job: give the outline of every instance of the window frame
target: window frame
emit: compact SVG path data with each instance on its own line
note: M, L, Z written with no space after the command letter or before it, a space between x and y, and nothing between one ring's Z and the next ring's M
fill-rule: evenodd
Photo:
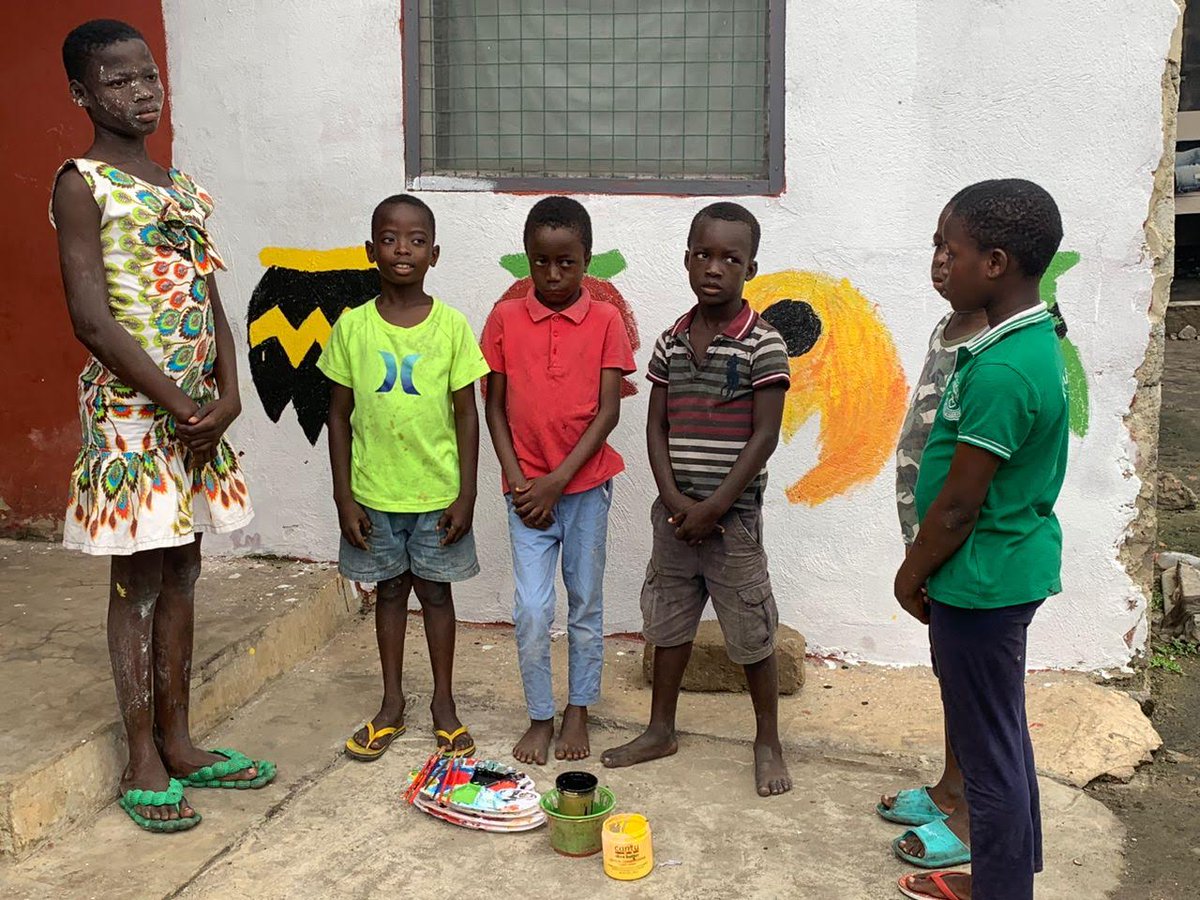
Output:
M721 180L690 177L662 178L575 176L540 177L532 176L475 176L426 174L422 172L421 138L420 0L402 0L401 39L403 94L404 161L406 186L412 190L620 194L637 195L726 196L749 195L777 196L782 193L784 185L785 123L785 0L768 0L767 29L767 177L759 179L727 177Z

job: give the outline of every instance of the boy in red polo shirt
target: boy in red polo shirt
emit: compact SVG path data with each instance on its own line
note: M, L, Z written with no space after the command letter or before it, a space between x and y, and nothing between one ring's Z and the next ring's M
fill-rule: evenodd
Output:
M569 695L556 745L556 759L580 760L590 755L587 707L599 699L603 656L603 582L612 478L624 469L623 459L605 441L619 420L621 377L636 371L632 350L617 307L593 301L582 282L591 258L592 234L589 214L576 200L550 196L536 203L526 221L523 238L534 287L527 296L500 302L493 310L482 334L483 353L492 370L487 382L486 419L501 467L508 506L515 583L514 622L530 724L512 754L525 765L546 763L556 710L551 679L550 632L555 617L555 572L561 547L563 580L568 593Z

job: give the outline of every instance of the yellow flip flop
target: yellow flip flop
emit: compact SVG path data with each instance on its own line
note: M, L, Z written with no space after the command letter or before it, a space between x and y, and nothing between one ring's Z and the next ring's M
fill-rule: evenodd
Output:
M455 749L454 742L460 736L468 733L469 729L464 725L451 733L436 728L434 732L436 738L447 740L446 749L441 751L441 755L446 758L463 758L471 755L477 750L474 741L466 748ZM439 743L439 750L442 745Z
M364 761L372 761L379 758L390 746L392 742L406 731L406 725L402 724L397 727L386 727L376 730L372 722L368 721L366 725L368 736L365 746L357 742L354 735L347 740L345 746L345 752L353 758ZM378 739L386 739L382 746L375 748L370 747Z

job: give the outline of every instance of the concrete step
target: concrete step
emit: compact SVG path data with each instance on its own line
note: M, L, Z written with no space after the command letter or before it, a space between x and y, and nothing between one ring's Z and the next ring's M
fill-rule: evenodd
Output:
M582 763L556 762L529 770L544 791L563 770L582 768L597 773L616 793L619 811L645 813L652 822L657 869L643 882L625 885L605 878L598 857L571 861L552 853L545 829L523 835L491 835L463 831L422 816L399 801L407 773L431 752L430 673L419 617L411 620L406 651L407 731L378 762L358 764L340 753L345 737L378 707L379 677L373 627L367 620L340 634L216 729L210 743L236 746L279 763L278 781L259 791L191 791L189 798L206 818L197 829L177 836L142 833L113 805L64 839L0 870L0 894L16 899L61 895L76 897L293 898L400 896L490 898L530 886L545 896L692 898L816 897L829 893L866 900L895 897L895 879L909 869L893 858L888 843L904 829L879 820L872 809L881 793L925 782L934 773L868 757L833 759L800 745L794 728L786 742L796 790L768 800L757 797L744 725L753 719L746 695L685 695L679 718L688 730L675 757L624 770L603 770L595 757ZM1041 900L1113 897L1121 873L1123 831L1106 807L1077 789L1043 780L1047 870L1037 881ZM509 629L461 626L456 670L458 708L484 755L503 760L527 723ZM649 704L649 691L640 683L640 658L632 642L610 640L606 657L606 690L591 737L593 753L632 738ZM809 686L824 695L846 687L844 711L862 702L843 682L824 690L819 673L810 672ZM564 690L560 642L555 645L556 684ZM874 749L868 732L862 732L863 755ZM812 707L797 697L794 717Z
M108 560L66 552L56 545L0 540L0 708L0 855L23 854L112 802L127 753L112 686L104 626L108 592ZM191 713L194 734L208 732L258 693L264 685L319 648L355 617L359 604L328 565L267 558L207 559L197 590L196 647L193 667Z

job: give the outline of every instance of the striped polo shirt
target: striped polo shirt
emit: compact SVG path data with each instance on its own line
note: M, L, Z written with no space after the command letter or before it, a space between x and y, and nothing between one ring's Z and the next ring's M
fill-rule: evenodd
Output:
M784 338L746 303L724 332L714 338L702 360L697 360L687 333L699 307L694 307L658 338L646 375L650 381L667 389L667 413L670 459L677 487L684 495L701 500L711 495L730 471L753 432L753 390L772 385L787 387L790 383L789 361ZM754 509L761 505L768 475L764 466L735 503L734 508Z

